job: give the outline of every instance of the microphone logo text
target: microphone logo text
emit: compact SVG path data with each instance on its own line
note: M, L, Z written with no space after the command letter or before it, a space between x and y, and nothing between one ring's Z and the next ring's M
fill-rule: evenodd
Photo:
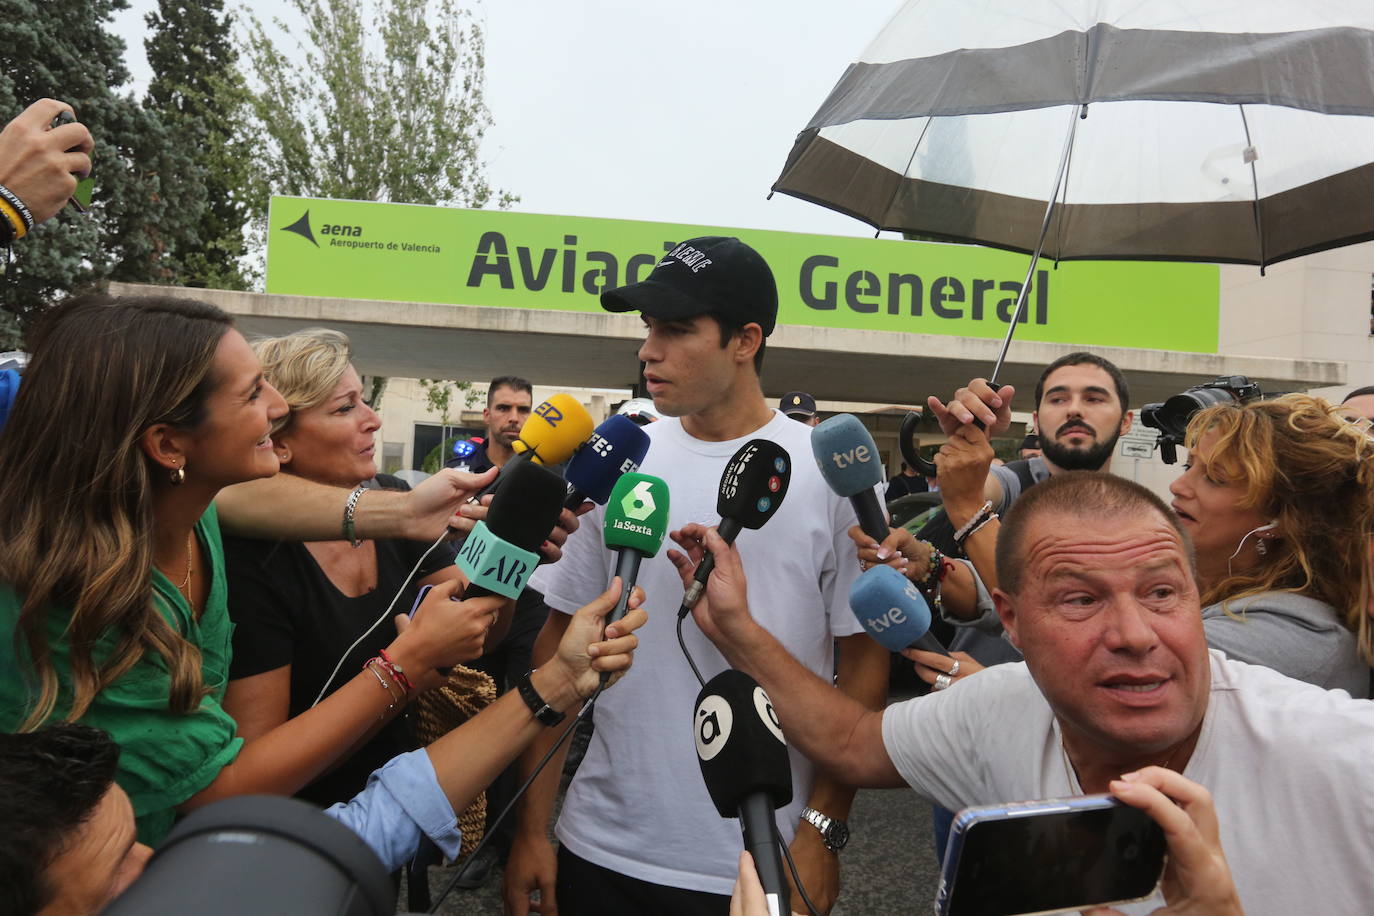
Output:
M727 744L733 725L733 714L729 703L721 696L713 694L703 698L699 704L694 717L695 741L698 756L701 761L709 761L719 754Z

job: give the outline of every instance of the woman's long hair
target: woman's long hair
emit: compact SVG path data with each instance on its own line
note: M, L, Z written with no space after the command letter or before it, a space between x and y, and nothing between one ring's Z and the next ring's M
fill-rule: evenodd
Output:
M1276 524L1276 537L1268 541L1269 550L1256 567L1232 573L1210 587L1202 597L1204 605L1235 600L1267 591L1290 591L1323 601L1333 607L1356 637L1366 659L1374 662L1374 622L1368 613L1374 582L1370 553L1374 524L1374 442L1366 436L1364 426L1343 419L1334 406L1319 398L1296 394L1239 406L1219 405L1198 412L1188 424L1187 446L1192 451L1203 434L1214 433L1217 439L1207 459L1207 470L1241 487L1241 505L1257 509Z
M112 298L92 294L72 299L50 312L33 335L33 354L0 444L0 576L23 600L14 638L19 659L26 649L37 691L21 729L32 730L54 715L66 688L71 692L65 719L79 720L99 693L152 651L163 659L171 677L169 708L181 714L195 709L205 694L199 650L171 625L153 604L152 474L163 471L146 457L139 443L144 430L160 422L190 430L204 419L206 398L217 383L210 371L218 343L233 324L227 313L205 303L171 298ZM71 685L59 684L48 637L51 615L62 615L63 636L70 653ZM93 658L93 648L106 635L114 636L115 648L106 658Z

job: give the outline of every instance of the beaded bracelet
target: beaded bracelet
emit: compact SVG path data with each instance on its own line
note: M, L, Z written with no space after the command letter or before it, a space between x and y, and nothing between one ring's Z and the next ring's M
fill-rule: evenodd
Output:
M393 681L403 688L407 695L416 691L401 667L392 660L384 648L379 653L379 663L388 674L392 677Z
M972 530L968 531L958 543L962 550L965 543L975 534L990 522L1000 519L996 513L990 513L980 521Z
M993 513L992 501L988 500L983 505L970 519L965 525L955 532L953 539L962 549L962 543L975 527Z
M6 202L13 208L21 219L26 231L32 229L35 223L31 212L21 199L7 187L0 185L0 199Z

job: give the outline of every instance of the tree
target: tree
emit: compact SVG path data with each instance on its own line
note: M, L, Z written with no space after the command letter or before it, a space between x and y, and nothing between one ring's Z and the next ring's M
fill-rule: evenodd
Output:
M204 172L203 184L205 204L196 228L198 244L178 256L174 270L181 285L245 290L243 263L255 140L247 122L249 95L243 78L237 69L238 53L232 41L233 16L223 12L223 0L158 0L158 11L144 17L152 34L143 43L152 75L145 103L164 119L177 145L190 151Z
M476 207L507 206L517 198L492 189L485 178L479 143L492 120L484 102L484 43L480 26L452 0L286 0L302 20L298 56L287 54L258 19L252 19L245 56L256 87L252 109L265 140L262 193ZM278 32L288 32L281 20L274 20Z
M131 94L116 94L130 79L123 62L124 43L106 29L113 12L127 7L127 0L0 0L0 115L8 120L37 98L52 97L69 101L95 137L93 172L95 183L92 212L85 216L68 211L14 244L14 257L5 286L5 308L25 322L59 297L108 279L139 282L164 282L172 278L171 260L195 244L195 227L203 206L202 169L179 147L157 115L141 108Z

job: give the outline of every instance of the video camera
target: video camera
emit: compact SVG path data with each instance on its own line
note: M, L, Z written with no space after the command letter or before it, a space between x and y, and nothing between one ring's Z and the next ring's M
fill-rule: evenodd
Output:
M1158 446L1163 460L1167 465L1177 462L1177 446L1183 443L1189 421L1199 410L1219 404L1243 404L1264 397L1257 383L1247 376L1221 376L1210 382L1189 388L1161 403L1146 404L1141 409L1141 419L1144 425L1159 430Z

